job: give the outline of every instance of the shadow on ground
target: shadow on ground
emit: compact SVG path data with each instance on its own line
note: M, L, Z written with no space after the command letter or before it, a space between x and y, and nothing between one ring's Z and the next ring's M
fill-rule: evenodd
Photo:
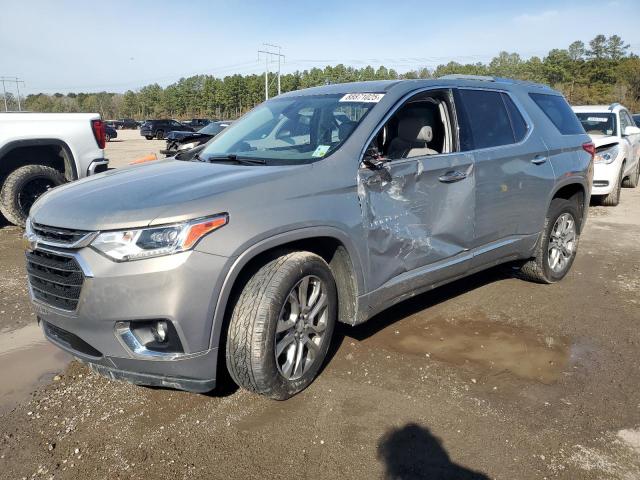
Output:
M377 458L383 463L385 470L384 478L389 480L489 480L489 477L482 473L465 468L452 462L440 439L436 437L426 428L414 423L410 423L402 427L390 430L380 438L377 449Z

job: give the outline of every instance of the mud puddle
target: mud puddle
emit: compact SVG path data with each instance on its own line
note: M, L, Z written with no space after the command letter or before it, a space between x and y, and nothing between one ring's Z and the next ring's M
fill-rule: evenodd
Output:
M57 373L63 370L72 357L51 344L45 339L39 325L31 324L25 327L0 335L0 414L4 414L11 409L40 385L49 381Z
M469 320L448 320L440 318L429 319L411 318L404 322L386 328L369 338L364 343L401 353L424 356L451 364L469 367L473 370L492 375L508 372L521 378L551 384L558 380L567 367L571 356L570 345L566 339L542 335L536 330L524 327L516 327L491 321Z

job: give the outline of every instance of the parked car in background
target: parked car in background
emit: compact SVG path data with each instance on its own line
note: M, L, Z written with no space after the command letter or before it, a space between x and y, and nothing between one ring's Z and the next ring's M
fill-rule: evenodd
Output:
M208 119L195 119L195 118L190 120L182 122L181 123L190 127L197 131L198 130L212 122Z
M107 170L108 160L104 158L105 136L105 126L98 113L0 113L0 212L11 223L23 226L34 202L45 192L64 183Z
M596 147L595 166L592 195L600 197L602 205L611 206L619 205L621 186L633 188L638 185L640 174L640 129L632 119L628 109L617 103L609 105L575 106L573 109L585 130L591 137Z
M147 120L140 126L140 135L145 137L148 141L154 138L161 140L165 138L165 136L168 132L176 130L193 132L195 130L188 126L184 125L177 121L168 119L160 119L156 120Z
M138 123L133 119L129 118L125 118L123 119L119 119L114 121L113 123L115 128L118 129L137 129L138 127Z
M451 76L433 80L381 81L330 85L286 93L261 104L207 144L190 161L168 160L116 171L44 195L34 206L27 227L27 268L31 294L46 338L112 379L197 391L211 390L225 365L238 386L275 399L286 399L306 388L320 371L329 349L336 321L357 325L404 299L500 263L518 260L521 277L546 284L560 281L572 267L587 213L592 179L593 143L561 94L545 86L488 77ZM50 236L48 225L64 231L63 237Z
M106 142L110 142L112 139L117 138L117 131L113 126L107 125L105 123L105 138Z
M166 136L167 144L165 150L161 150L160 153L171 156L180 151L188 150L207 142L228 127L233 122L227 121L218 121L210 123L196 132L182 131L175 131L169 132Z
M640 114L633 114L632 117L636 125L636 126L640 127Z

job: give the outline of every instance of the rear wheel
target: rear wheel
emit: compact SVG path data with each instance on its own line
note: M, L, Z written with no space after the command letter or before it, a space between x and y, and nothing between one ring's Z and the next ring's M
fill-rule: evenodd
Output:
M579 241L580 215L578 206L575 201L556 198L551 203L545 223L545 227L538 242L535 252L535 257L529 260L520 268L519 276L524 279L540 283L554 283L562 279L569 271L576 255Z
M157 130L156 133L156 139L160 140L164 139L164 131L162 130Z
M628 188L634 188L638 185L640 177L640 159L639 159L633 172L630 173L629 177L625 178L622 184L623 187Z
M24 226L31 207L36 200L45 192L65 182L64 175L58 171L50 167L42 165L25 165L15 170L8 175L5 180L0 191L0 210L7 220L12 223L20 226Z
M110 142L111 141L111 137L110 134L106 133L108 134L105 134L105 140L106 142Z
M322 366L328 351L337 316L337 295L335 282L328 265L321 257L309 252L292 252L272 260L261 268L249 279L235 305L230 320L226 345L226 362L230 375L238 385L248 390L279 400L287 399L307 387L314 379Z
M619 176L617 180L617 184L615 185L613 190L607 195L602 197L601 204L605 206L616 206L619 204L621 189L622 181L622 177L624 169L624 163L621 167Z

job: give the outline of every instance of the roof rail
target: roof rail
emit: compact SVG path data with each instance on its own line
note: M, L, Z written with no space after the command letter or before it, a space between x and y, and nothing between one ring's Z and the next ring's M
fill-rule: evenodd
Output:
M494 77L490 76L475 75L461 74L450 74L439 77L439 79L449 79L456 80L454 79L463 80L469 80L484 81L493 82L497 80Z
M613 104L612 102L608 108L609 111L613 111L617 106L621 106L622 105L618 102L614 102Z

